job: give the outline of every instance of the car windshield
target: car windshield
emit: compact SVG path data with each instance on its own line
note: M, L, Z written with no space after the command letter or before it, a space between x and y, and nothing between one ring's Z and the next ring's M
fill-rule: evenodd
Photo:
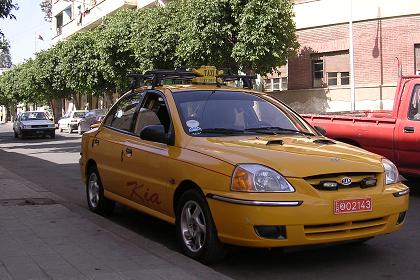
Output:
M74 112L73 117L74 118L83 118L85 116L86 112Z
M48 119L45 113L43 112L26 112L22 114L21 119L22 121L37 120L46 120Z
M217 90L215 91L193 91L177 92L173 94L185 131L189 134L194 136L223 135L260 134L270 134L274 135L281 134L316 135L320 134L314 129L298 115L281 103L270 97L262 98L254 94L240 91L227 91Z

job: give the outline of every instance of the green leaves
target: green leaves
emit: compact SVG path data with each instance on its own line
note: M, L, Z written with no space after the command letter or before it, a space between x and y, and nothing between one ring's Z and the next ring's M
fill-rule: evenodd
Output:
M102 95L106 93L126 90L129 85L128 75L132 72L143 72L147 70L161 68L172 69L179 66L194 67L205 65L213 65L219 68L230 68L235 71L240 70L244 72L265 74L286 63L289 53L298 47L296 36L292 0L172 0L164 7L154 7L137 10L121 10L111 16L107 16L99 27L93 30L77 33L50 49L37 54L35 60L29 60L15 67L0 78L0 96L5 100L25 101L32 100L49 100L68 96L74 93Z

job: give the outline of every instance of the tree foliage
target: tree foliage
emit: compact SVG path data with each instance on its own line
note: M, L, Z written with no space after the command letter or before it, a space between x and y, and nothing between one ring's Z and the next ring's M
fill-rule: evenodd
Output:
M138 10L122 10L111 16L107 16L99 27L93 30L78 33L57 44L50 49L37 53L36 58L17 65L0 77L0 102L50 102L58 98L68 97L75 94L100 95L123 90L128 86L128 74L134 71L141 72L155 68L194 67L204 65L214 65L220 68L229 68L246 72L264 74L287 62L288 55L297 48L292 1L286 0L174 0L164 7L155 7ZM18 7L9 0L1 2L2 16L14 17L9 12ZM40 5L49 17L51 0L43 0ZM9 4L6 10L3 3Z
M12 66L12 62L9 47L10 49L10 46L7 40L3 39L4 40L0 40L0 45L4 46L2 47L0 47L0 68L9 68Z
M52 21L52 0L41 0L40 4L41 10L44 14L44 17L45 21L50 22Z

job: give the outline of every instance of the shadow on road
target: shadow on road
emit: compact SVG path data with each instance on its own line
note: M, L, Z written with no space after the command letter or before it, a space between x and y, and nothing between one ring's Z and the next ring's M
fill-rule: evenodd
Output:
M402 230L391 235L381 236L360 245L352 244L298 248L288 249L284 251L280 249L254 249L231 247L229 255L222 263L210 266L216 270L237 279L274 279L278 278L287 279L324 279L328 278L353 279L359 278L366 279L390 278L403 279L415 279L414 275L419 275L420 271L418 266L420 246L420 234L418 230L420 226L420 195L419 188L412 187L411 202L406 225ZM16 146L10 145L8 153L0 149L0 163L3 167L48 190L86 209L85 194L85 188L81 180L78 164L59 164L24 154L13 152L18 149L24 149L29 152L33 149L53 148L53 152L58 151L76 152L72 150L77 143L58 143L51 145L54 141L68 139L80 139L80 136L59 136L55 139L42 139L42 143L37 140L14 140L12 134L0 133L0 145L6 143L16 143ZM179 251L176 241L174 226L123 206L118 206L114 214L106 218L133 231L140 235L157 242L173 250ZM410 181L409 185L418 186L418 181ZM31 143L26 146L17 146L25 143ZM1 141L10 136L7 141Z

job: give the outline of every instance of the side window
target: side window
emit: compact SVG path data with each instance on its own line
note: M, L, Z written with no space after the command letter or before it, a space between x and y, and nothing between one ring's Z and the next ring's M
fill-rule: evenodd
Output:
M167 134L169 132L170 124L170 118L168 110L165 101L159 94L155 93L148 93L145 97L145 99L139 111L134 129L134 133L137 135L140 135L141 130L145 127L149 125L163 125Z
M420 121L420 108L419 110L420 104L420 85L416 85L414 88L411 99L410 104L410 106L408 114L408 118L411 120Z
M105 122L105 125L117 129L130 132L131 130L131 125L137 108L139 104L141 95L137 93L133 93L128 95L117 104L117 106L109 116Z

